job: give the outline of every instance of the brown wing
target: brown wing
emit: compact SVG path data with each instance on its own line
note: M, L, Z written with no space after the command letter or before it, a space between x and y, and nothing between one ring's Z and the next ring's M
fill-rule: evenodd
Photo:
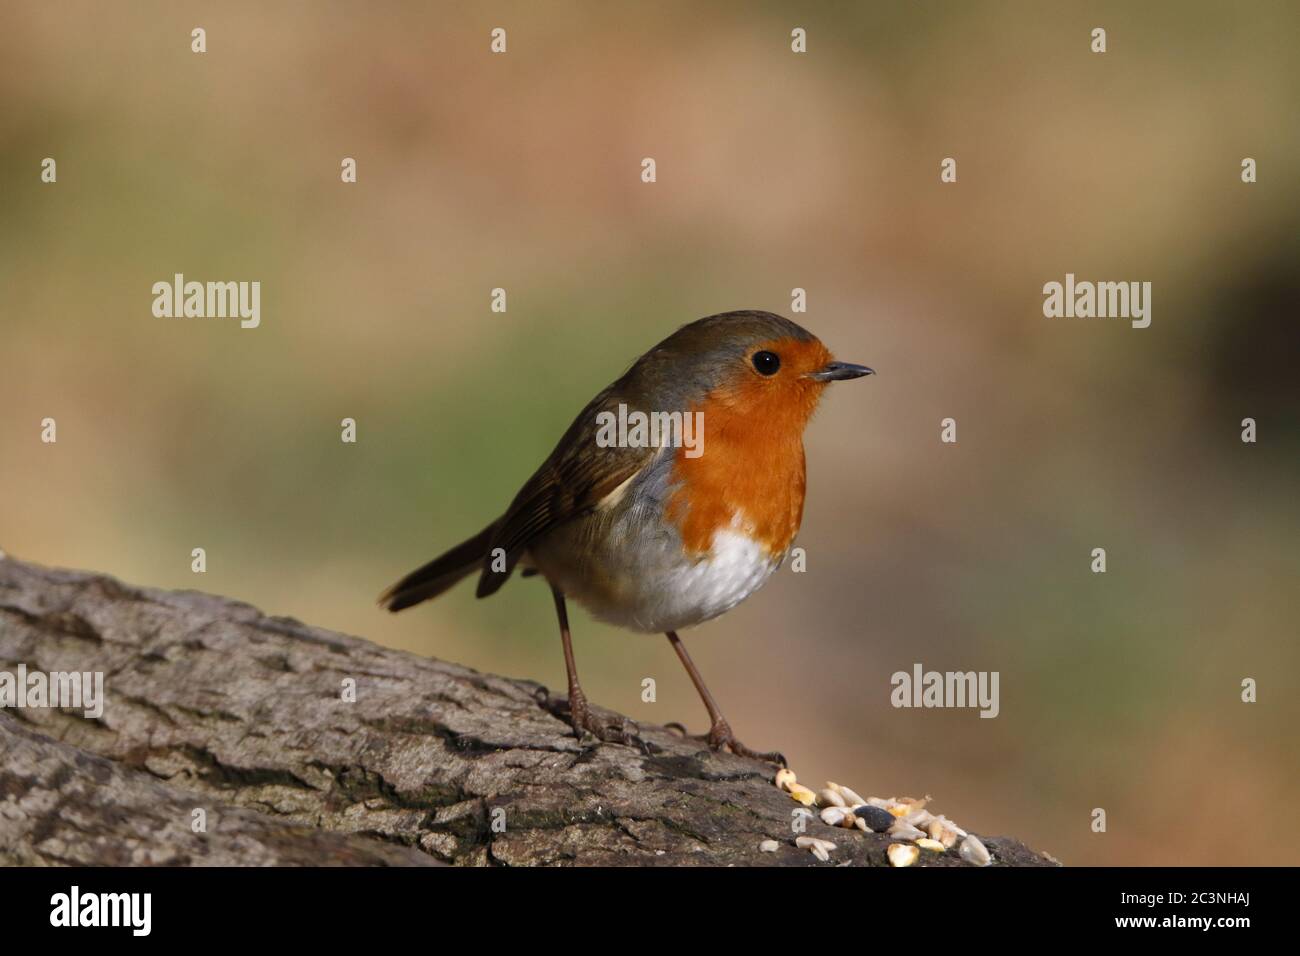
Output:
M616 412L619 399L608 389L598 395L577 417L548 458L525 484L497 525L488 549L476 593L480 598L494 593L506 580L529 543L549 530L590 510L608 494L647 465L659 450L653 447L600 447L597 443L597 414L602 411ZM506 554L505 572L492 570L493 556L501 548Z

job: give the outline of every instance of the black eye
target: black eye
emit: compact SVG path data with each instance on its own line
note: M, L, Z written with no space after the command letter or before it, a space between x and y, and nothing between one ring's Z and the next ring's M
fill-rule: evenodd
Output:
M780 359L775 353L768 351L758 351L752 358L752 362L755 369L761 374L765 376L770 376L775 374L780 368Z

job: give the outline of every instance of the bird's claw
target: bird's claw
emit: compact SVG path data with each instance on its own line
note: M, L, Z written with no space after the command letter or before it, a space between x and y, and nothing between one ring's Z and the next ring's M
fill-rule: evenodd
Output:
M736 739L727 721L723 719L714 723L709 732L701 735L689 735L682 724L675 722L664 725L668 728L680 730L683 737L705 743L714 751L728 750L735 755L778 765L783 768L787 768L788 764L784 755L777 751L764 752L751 749Z
M590 733L603 742L618 743L639 749L648 757L651 753L649 744L640 737L636 723L629 718L621 717L615 720L602 719L592 713L584 696L579 693L571 695L567 703L569 721L576 737L581 741L585 733Z

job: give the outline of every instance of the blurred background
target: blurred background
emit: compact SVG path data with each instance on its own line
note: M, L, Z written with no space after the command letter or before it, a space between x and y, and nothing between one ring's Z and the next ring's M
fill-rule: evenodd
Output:
M803 782L837 781L879 796L933 794L933 807L979 833L1013 835L1072 864L1293 864L1300 837L1274 822L1300 798L1297 752L1300 279L1300 9L1291 3L932 3L789 4L57 3L3 0L0 56L0 547L25 560L108 572L138 584L208 590L397 647L564 688L562 657L547 588L519 579L481 603L467 586L397 617L375 609L380 589L495 518L591 395L682 322L719 311L754 307L790 314L791 289L807 289L806 324L842 358L874 366L877 377L832 389L807 434L806 574L784 569L755 598L683 637L742 741L784 751ZM704 711L665 640L612 630L575 611L575 651L589 697L644 721L706 727ZM1000 671L1001 714L891 708L889 675L918 661L928 669ZM153 282L186 279L261 281L262 325L152 317ZM1081 280L1152 281L1152 321L1044 319L1042 286L1070 272ZM507 28L508 54L489 53L489 31ZM942 418L958 420L958 444L939 443ZM958 183L939 183L942 158L958 160ZM357 159L358 183L340 183L342 157ZM358 444L339 441L344 416L358 420ZM1092 548L1107 548L1108 573L1090 573ZM1259 680L1259 703L1239 701L1245 677ZM492 288L508 290L508 313L489 311ZM42 158L57 159L58 184L40 182ZM191 548L207 549L207 574L190 572ZM1094 26L1107 29L1108 53L1089 52ZM58 444L40 443L44 417L58 420ZM1242 158L1258 161L1258 184L1241 183ZM792 28L807 29L807 54L790 52ZM190 30L206 29L208 53L190 52ZM1092 808L1107 809L1108 832L1090 832ZM1258 420L1258 444L1239 440L1246 416ZM658 182L641 183L641 158L656 159ZM640 701L645 676L657 679L657 703Z

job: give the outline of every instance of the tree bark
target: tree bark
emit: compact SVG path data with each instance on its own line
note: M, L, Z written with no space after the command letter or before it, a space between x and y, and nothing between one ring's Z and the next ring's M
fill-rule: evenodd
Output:
M807 833L836 843L828 864L794 845L791 797L775 788L771 766L707 749L657 726L638 726L650 750L577 738L533 682L489 675L260 612L245 603L192 591L174 592L128 586L101 574L48 569L0 556L0 672L103 672L106 703L98 719L68 706L0 709L0 864L671 865L887 865L888 836L809 823ZM981 837L998 865L1051 865L1054 861L1011 839ZM956 852L922 854L920 865L963 865ZM779 842L775 854L757 849L766 838ZM344 693L354 681L355 702Z

